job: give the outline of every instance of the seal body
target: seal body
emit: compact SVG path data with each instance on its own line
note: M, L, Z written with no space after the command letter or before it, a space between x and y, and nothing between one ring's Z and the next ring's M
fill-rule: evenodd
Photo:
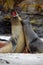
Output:
M19 20L15 19L12 21L12 36L15 40L17 44L16 48L14 52L22 52L24 48L25 45L24 40L24 35L23 31L22 26Z
M22 22L24 30L26 40L26 44L28 49L31 53L35 53L38 52L41 53L39 52L43 53L43 41L41 41L37 34L33 31L32 26L31 26L29 17L27 16L28 17L24 18Z
M0 53L12 53L15 52L15 53L20 53L20 52L23 52L24 49L25 43L24 43L24 34L23 34L23 29L22 29L22 26L19 20L18 20L18 18L15 18L11 20L11 34L10 34L10 38L9 35L5 35L4 34L0 37L1 39L0 40L1 41L0 44L1 44L1 47L0 47ZM6 43L4 44L4 42ZM5 22L6 22L6 21ZM4 35L4 36L3 35ZM9 38L9 39L8 38Z

